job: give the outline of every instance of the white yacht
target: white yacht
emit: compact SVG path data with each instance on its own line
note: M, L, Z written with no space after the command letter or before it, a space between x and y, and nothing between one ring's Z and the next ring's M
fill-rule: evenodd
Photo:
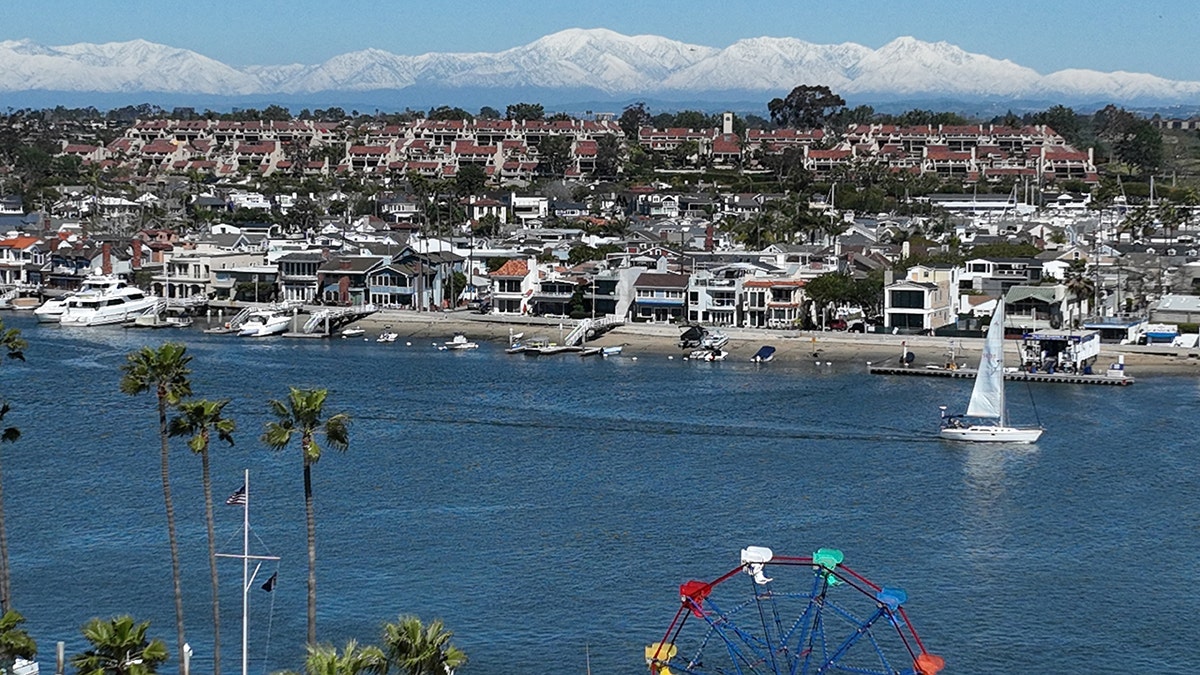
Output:
M123 281L121 286L102 292L95 293L82 291L66 299L66 306L60 317L60 323L65 326L93 326L119 324L133 321L161 301L159 297L147 294L138 288L124 286Z
M241 326L237 335L243 337L263 337L281 334L287 331L292 318L291 312L287 310L271 309L265 309L252 312Z
M39 323L54 323L59 322L63 313L66 309L68 302L71 298L86 295L101 295L108 294L128 286L126 281L114 275L92 274L85 278L79 290L69 293L63 297L50 299L38 306L33 312Z

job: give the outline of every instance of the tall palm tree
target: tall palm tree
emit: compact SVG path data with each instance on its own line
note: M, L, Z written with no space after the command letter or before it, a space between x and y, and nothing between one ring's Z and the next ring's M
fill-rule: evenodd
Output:
M165 644L160 640L146 638L149 622L136 623L128 615L105 620L94 618L83 627L83 636L91 643L92 648L71 658L71 663L77 670L78 675L152 675L169 657Z
M324 406L328 393L327 389L299 389L292 386L286 403L273 399L268 404L276 420L267 424L261 440L273 450L284 450L298 435L302 457L308 555L308 577L307 590L308 610L307 642L311 645L317 644L316 631L316 562L315 529L311 468L321 458L322 450L316 439L318 434L323 435L331 448L342 452L348 448L349 417L341 412L323 420Z
M465 652L449 643L454 633L445 630L442 620L437 619L424 626L417 616L401 616L396 623L384 624L383 648L389 664L407 675L452 675L454 669L466 663L467 659Z
M168 430L169 436L189 436L188 447L201 458L203 488L209 552L213 623L213 667L215 675L220 675L220 630L219 587L215 541L215 533L209 449L211 437L215 434L218 439L232 446L234 442L232 434L236 427L234 420L221 416L230 399L215 401L204 399L179 403L179 414L170 421Z
M31 660L36 657L37 649L36 643L20 625L25 622L24 617L16 611L10 610L0 616L0 667L4 672L11 673L16 659Z
M340 654L337 649L329 645L308 645L305 663L305 675L347 675L382 674L387 672L387 661L381 649L370 645L359 646L355 640L350 640Z
M1066 273L1065 286L1074 303L1076 317L1071 326L1076 328L1080 318L1082 307L1082 301L1093 296L1095 292L1095 283L1086 274L1086 262L1082 260L1073 260Z
M123 376L120 382L120 391L130 395L138 395L152 390L156 396L161 446L160 465L163 496L167 517L169 542L171 555L178 649L181 654L185 643L179 555L173 503L170 486L167 407L175 405L191 394L190 371L188 365L192 358L186 354L186 348L183 344L166 342L157 349L145 347L128 355L126 364L122 366Z
M9 566L8 547L4 516L2 478L0 478L0 613L8 612L11 608L11 575ZM6 329L0 320L0 347L5 350L7 358L24 361L23 351L26 346L25 340L21 338L18 329ZM2 427L0 431L0 442L14 442L20 437L20 431L15 427ZM0 426L11 407L7 402L0 402Z

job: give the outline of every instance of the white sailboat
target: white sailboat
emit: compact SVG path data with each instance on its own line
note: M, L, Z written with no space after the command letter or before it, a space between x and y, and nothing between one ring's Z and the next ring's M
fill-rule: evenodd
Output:
M1000 298L989 325L975 383L966 413L962 415L946 416L946 407L942 407L942 427L938 435L943 439L973 442L1018 443L1031 443L1037 441L1043 432L1040 427L1022 428L1009 426L1005 398L1004 365L1004 301ZM964 423L963 417L982 421L976 423Z

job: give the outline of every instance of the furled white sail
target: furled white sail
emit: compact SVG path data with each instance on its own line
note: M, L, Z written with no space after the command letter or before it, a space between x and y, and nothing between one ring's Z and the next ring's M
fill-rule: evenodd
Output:
M982 356L979 365L975 383L965 416L971 417L1000 419L1003 425L1005 414L1004 354L1004 300L999 299L986 335Z

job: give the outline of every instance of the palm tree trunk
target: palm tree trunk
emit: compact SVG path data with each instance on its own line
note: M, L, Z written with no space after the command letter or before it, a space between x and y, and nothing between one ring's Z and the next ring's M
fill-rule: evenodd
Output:
M201 454L202 464L202 479L205 503L211 580L213 626L213 669L214 675L220 675L220 634L219 585L216 552L215 547L215 530L209 456L206 439L204 450Z
M10 575L7 537L4 518L3 495L2 478L0 478L0 616L11 609L11 598Z
M311 465L305 455L304 464L304 483L306 518L308 565L307 594L307 641L309 645L317 645L316 628L316 561L315 538L315 520L311 476ZM311 441L305 439L304 446L306 453L308 445Z
M173 503L170 486L169 465L169 451L166 408L166 392L160 387L157 398L160 428L161 448L161 474L163 494L167 517L169 542L171 555L174 600L177 629L177 653L182 659L183 647L185 645L180 565Z

